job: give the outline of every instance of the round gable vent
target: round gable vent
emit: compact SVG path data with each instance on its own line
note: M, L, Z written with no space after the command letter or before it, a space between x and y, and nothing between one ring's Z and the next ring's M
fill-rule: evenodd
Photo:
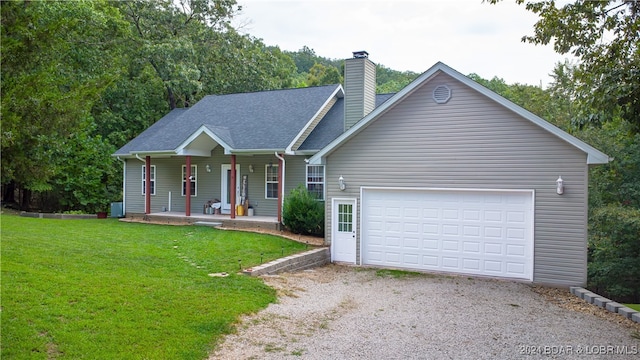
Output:
M439 85L434 89L433 94L433 98L435 102L439 104L443 104L449 101L451 97L451 90L448 86L444 85Z

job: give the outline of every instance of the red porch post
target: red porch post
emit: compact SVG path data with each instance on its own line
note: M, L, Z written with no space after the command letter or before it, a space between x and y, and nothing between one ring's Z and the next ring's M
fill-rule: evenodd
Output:
M186 158L186 182L185 187L186 187L185 191L186 199L186 216L190 216L191 210L190 211L191 205L191 185L190 187L191 181L191 156L187 155Z
M150 181L151 163L150 156L146 156L145 161L145 214L150 214L151 210L151 179Z
M278 224L282 224L282 201L284 193L283 181L282 180L283 161L280 159L278 159L278 204L277 208L278 216Z
M229 188L231 213L230 214L231 219L235 219L236 213L236 170L235 172L236 164L236 156L231 154L231 168L230 181Z

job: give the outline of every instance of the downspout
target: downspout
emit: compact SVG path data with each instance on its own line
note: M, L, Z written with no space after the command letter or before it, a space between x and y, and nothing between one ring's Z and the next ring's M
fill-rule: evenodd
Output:
M123 163L123 182L122 189L123 193L122 202L123 203L122 210L122 215L125 216L126 214L126 161L117 156L116 158Z
M140 157L139 154L135 154L135 157L139 160L144 163L146 161Z
M283 220L282 219L282 210L284 205L284 201L285 179L285 170L286 166L284 157L279 155L278 152L275 152L275 157L279 159L282 164L280 171L281 171L281 181L282 181L280 190L278 193L280 200L278 208L279 208L278 213L278 222L284 224Z

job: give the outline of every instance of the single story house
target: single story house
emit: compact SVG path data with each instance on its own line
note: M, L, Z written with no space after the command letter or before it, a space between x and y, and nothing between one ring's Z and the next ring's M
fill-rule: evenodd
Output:
M376 95L375 65L364 51L345 61L345 84L205 97L190 108L173 110L114 154L124 162L124 198L126 214L167 211L202 212L204 203L214 200L229 217L235 217L236 205L249 202L257 215L280 216L283 196L301 183L326 203L326 244L331 246L332 261L341 263L477 275L557 285L582 285L586 283L587 253L587 197L589 165L608 163L608 156L477 83L444 64L437 63L396 94Z

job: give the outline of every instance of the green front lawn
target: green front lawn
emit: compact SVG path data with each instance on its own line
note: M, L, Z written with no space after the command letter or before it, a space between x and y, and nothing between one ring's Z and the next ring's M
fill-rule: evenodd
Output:
M260 310L275 300L275 292L259 279L237 274L241 262L243 268L259 264L262 252L264 262L289 254L305 250L305 245L274 236L187 226L170 226L124 223L114 220L65 220L25 218L2 214L0 230L1 248L1 358L13 359L203 359L223 335L231 332L239 315ZM212 277L207 274L228 272L228 277Z
M640 312L640 304L626 304L624 305L632 309Z

